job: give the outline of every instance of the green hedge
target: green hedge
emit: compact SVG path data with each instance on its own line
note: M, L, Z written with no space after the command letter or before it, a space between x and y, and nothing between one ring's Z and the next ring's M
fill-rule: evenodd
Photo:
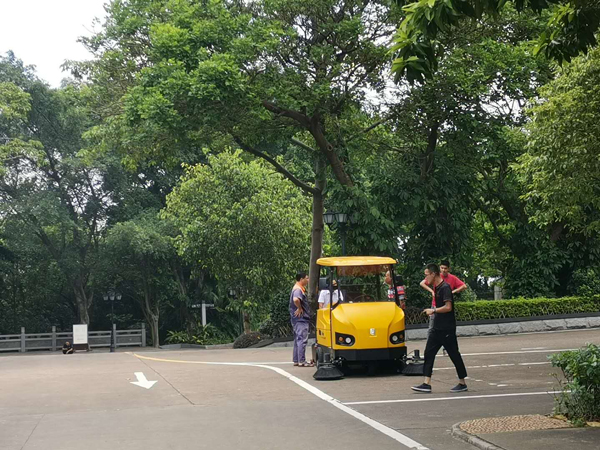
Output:
M470 302L456 301L455 308L457 321L466 322L484 320L521 318L579 313L600 312L600 295L590 297L537 298L529 299L521 298L505 300L482 300ZM428 322L428 318L423 312L422 308L408 306L405 312L406 324L423 324Z
M472 321L492 319L519 318L592 312L600 312L600 296L594 296L592 297L535 298L531 299L518 298L508 300L478 301L465 303L459 302L455 303L457 321Z

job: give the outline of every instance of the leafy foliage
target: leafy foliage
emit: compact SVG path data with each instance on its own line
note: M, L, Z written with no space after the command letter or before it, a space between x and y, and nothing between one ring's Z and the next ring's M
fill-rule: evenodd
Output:
M208 270L227 289L234 289L243 307L248 310L257 302L262 301L272 292L276 291L293 279L295 273L306 266L310 220L309 206L304 198L291 184L260 161L244 162L240 152L225 152L208 157L208 164L189 167L181 184L168 196L167 207L163 217L171 219L181 233L176 242L179 253L190 261Z
M600 25L600 7L596 0L575 1L571 0L541 0L501 2L494 0L471 0L451 2L440 0L420 0L406 4L403 0L397 2L406 5L402 8L406 14L399 26L392 51L396 53L393 69L398 77L405 73L409 80L422 80L426 77L431 77L438 67L438 56L444 53L443 36L454 35L467 19L471 19L474 26L484 17L495 17L513 9L519 12L530 11L537 13L550 10L550 16L546 28L539 33L536 52L544 51L546 55L561 63L566 62L596 45L596 32Z
M291 325L289 309L290 293L285 291L275 295L270 299L267 319L260 325L260 332L275 338L289 336L293 335L293 331Z
M230 338L222 333L212 324L208 324L204 326L198 325L195 330L191 332L181 331L168 331L166 341L169 344L179 344L183 343L187 344L204 345L212 345L232 342Z
M70 85L58 91L51 90L13 55L9 54L7 58L0 58L0 162L0 216L16 223L28 234L32 245L41 244L69 287L69 296L77 309L77 314L82 323L89 323L88 311L93 301L92 283L102 225L106 217L107 204L104 200L107 194L103 180L103 165L89 165L77 154L83 145L82 134L91 124L91 112L85 107L82 91L78 86Z
M586 421L598 421L600 417L600 346L593 344L589 344L578 350L562 352L549 356L553 366L561 369L566 381L560 381L561 391L555 398L555 412L565 415L572 423L585 425Z
M559 223L569 230L591 236L600 233L600 184L598 176L600 169L598 136L600 132L598 113L600 102L600 93L597 87L600 82L600 49L594 49L586 56L578 58L563 69L558 77L539 91L544 99L531 109L532 120L528 127L530 134L527 152L521 156L516 168L525 186L523 197L527 202L533 219L540 227L549 227Z
M557 299L551 298L544 298L501 300L491 301L457 302L455 306L456 308L456 317L458 321L469 321L489 319L517 318L591 312L600 312L600 296L593 297L566 297Z

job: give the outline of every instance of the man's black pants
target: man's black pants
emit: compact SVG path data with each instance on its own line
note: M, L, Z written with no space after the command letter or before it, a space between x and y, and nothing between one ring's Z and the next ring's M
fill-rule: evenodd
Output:
M459 350L456 332L453 330L440 330L432 329L429 334L424 355L424 374L427 378L432 376L433 367L436 355L442 346L444 347L448 355L452 361L456 369L459 380L467 377L467 372Z

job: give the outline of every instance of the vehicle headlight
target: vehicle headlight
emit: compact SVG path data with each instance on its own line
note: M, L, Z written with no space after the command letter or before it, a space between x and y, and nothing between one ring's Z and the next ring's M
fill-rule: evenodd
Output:
M336 341L338 345L346 346L350 346L354 345L355 341L355 340L354 336L340 333L336 333L335 335L336 337Z
M404 342L405 340L405 332L403 331L399 331L401 332L397 332L390 335L390 342L393 344L400 344Z

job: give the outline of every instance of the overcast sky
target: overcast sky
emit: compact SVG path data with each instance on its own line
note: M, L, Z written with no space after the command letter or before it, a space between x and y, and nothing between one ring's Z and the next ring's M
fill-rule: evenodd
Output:
M23 60L26 65L36 65L38 77L46 81L53 87L59 87L61 79L69 75L60 71L60 66L67 60L81 60L89 58L89 54L81 44L77 42L77 38L83 35L90 35L93 28L93 18L104 18L103 4L108 0L0 0L0 55L5 56L7 51L12 50L19 59Z

